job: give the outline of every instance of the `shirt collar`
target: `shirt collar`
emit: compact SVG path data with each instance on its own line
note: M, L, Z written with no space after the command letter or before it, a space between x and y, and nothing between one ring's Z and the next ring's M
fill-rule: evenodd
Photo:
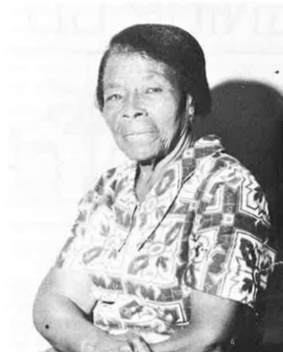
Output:
M181 162L182 162L181 174L179 176L179 187L181 187L186 180L190 177L195 170L198 165L206 158L218 153L222 152L224 149L221 142L220 138L214 135L208 135L201 138L193 143L193 145L186 149L183 154Z
M199 163L203 161L206 158L214 154L219 153L224 150L219 137L212 135L208 135L192 143L184 152L181 157L171 164L159 180L149 192L149 196L161 197L164 205L166 208L170 206L182 186L187 179L191 177ZM120 193L127 194L126 200L127 199L128 206L130 202L131 207L135 206L138 202L135 192L135 181L137 169L137 162L130 161L119 168L120 182L115 194Z
M202 138L186 149L181 157L171 164L159 180L150 191L147 195L144 201L140 203L141 207L147 210L152 209L148 214L151 219L143 229L143 236L144 240L141 244L141 247L154 234L155 230L160 224L165 216L169 212L183 185L193 174L200 163L206 158L217 153L221 152L223 148L219 139L214 136L208 136ZM115 207L117 211L126 213L125 219L131 217L139 203L136 197L134 189L137 166L137 162L130 162L120 168L117 175L118 177L115 190L116 196Z

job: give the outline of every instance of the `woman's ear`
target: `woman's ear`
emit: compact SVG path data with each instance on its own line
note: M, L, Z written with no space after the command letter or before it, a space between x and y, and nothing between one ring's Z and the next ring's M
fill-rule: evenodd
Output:
M190 121L191 122L192 122L195 114L195 110L193 101L193 97L189 94L188 93L186 100L186 114Z
M96 96L93 97L94 107L102 113L103 111L103 110L100 105Z

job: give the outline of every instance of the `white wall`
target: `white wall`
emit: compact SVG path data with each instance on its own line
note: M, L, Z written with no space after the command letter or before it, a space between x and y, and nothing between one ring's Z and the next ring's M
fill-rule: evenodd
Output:
M2 77L2 104L5 108L1 118L7 142L8 160L1 163L8 175L3 183L4 201L2 205L8 212L2 213L5 225L2 240L1 268L3 272L1 289L3 296L1 303L6 331L1 339L2 351L39 351L48 345L33 329L31 317L31 308L33 299L38 286L65 240L76 212L76 204L92 180L98 176L102 170L123 158L116 149L100 115L94 106L93 100L98 63L110 37L122 28L135 23L155 22L175 24L188 30L198 38L207 55L208 75L211 86L231 78L253 79L271 85L283 93L283 4L279 1L207 1L198 0L160 1L116 1L72 0L17 1L13 0L2 12L2 31L5 41L5 64Z

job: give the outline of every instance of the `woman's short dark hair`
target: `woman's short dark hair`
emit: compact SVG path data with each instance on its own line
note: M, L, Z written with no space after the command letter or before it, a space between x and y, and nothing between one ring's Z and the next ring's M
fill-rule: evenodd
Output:
M140 24L126 28L114 36L111 40L108 48L102 57L99 68L96 96L99 108L102 110L104 105L103 88L103 79L105 67L109 56L116 51L121 51L125 50L132 53L140 53L159 62L165 63L176 74L180 89L183 97L187 97L189 93L192 97L196 115L205 115L210 112L211 106L211 97L206 76L205 63L205 59L203 51L196 39L190 34L184 30L178 27L170 25L154 24Z

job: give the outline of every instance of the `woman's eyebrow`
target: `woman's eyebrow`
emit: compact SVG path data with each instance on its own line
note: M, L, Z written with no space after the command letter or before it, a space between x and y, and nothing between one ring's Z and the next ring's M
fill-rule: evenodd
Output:
M157 79L168 80L167 74L162 72L156 71L151 71L147 73L142 77L142 80L148 80ZM123 84L122 86L119 82L112 81L110 80L104 82L104 90L109 89L116 89L123 88Z
M159 78L163 78L167 79L167 78L166 74L161 72L156 71L152 71L150 72L147 74L146 74L144 78L146 79Z
M113 82L107 83L108 82L104 83L104 89L108 89L121 88L122 86L118 83Z

